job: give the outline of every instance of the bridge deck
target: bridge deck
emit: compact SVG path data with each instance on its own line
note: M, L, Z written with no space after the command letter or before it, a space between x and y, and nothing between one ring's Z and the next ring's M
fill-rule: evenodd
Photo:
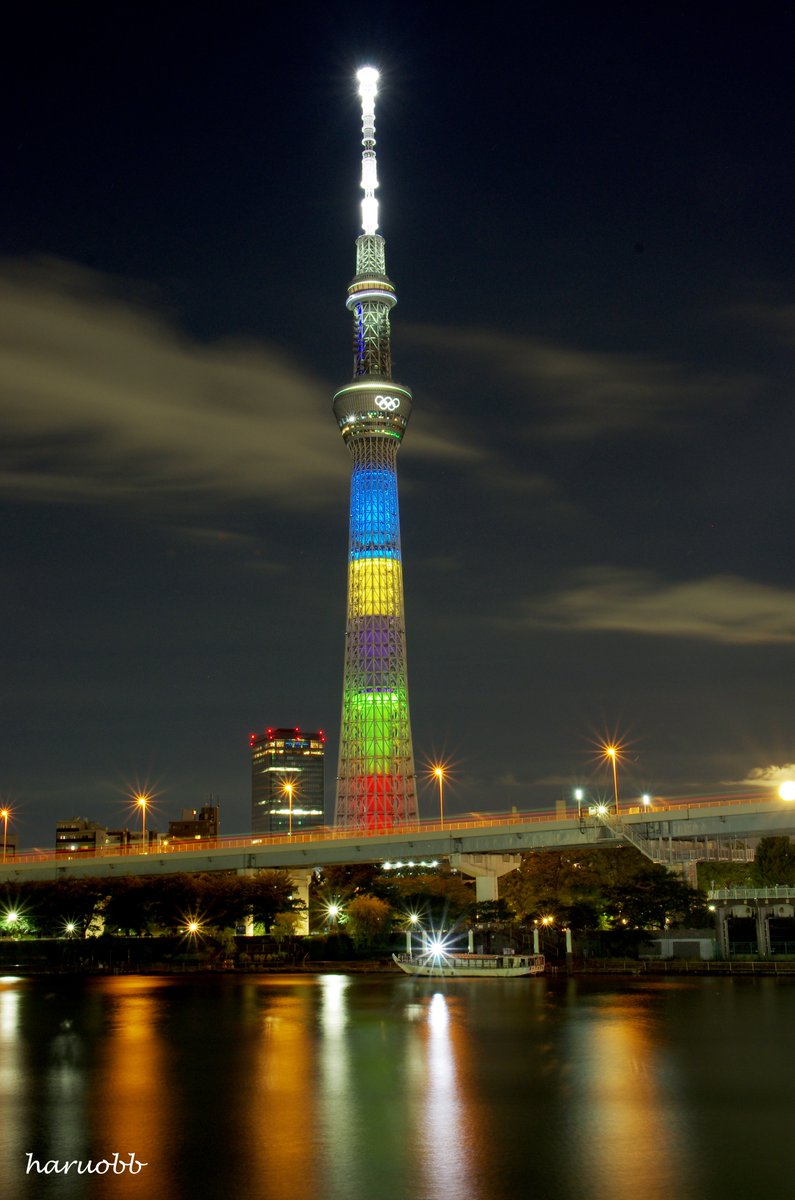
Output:
M651 811L630 809L617 818L583 811L583 815L536 812L454 817L444 821L423 821L395 830L371 834L343 828L272 837L234 836L210 840L174 842L144 850L139 845L68 854L31 852L19 854L0 866L0 881L69 876L143 875L269 867L298 869L337 864L427 860L457 854L511 854L532 849L586 847L629 841L661 861L673 860L675 844L697 843L699 839L731 839L795 833L795 808L772 794L693 801L654 807Z

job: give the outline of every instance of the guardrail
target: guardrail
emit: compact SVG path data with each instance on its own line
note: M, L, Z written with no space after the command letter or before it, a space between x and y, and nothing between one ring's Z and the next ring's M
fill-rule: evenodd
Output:
M84 850L43 852L27 851L7 856L5 865L76 861L86 858L113 858L225 849L248 849L259 846L285 846L385 836L399 836L434 832L451 833L505 826L585 821L587 813L568 810L562 815L557 809L516 813L498 813L475 817L449 817L442 822L437 819L425 820L386 829L364 830L352 827L321 828L302 833L270 835L227 835L223 837L164 841L144 846L134 843L123 845L92 847ZM684 798L666 803L660 797L653 806L629 814L621 813L618 818L608 810L607 821L623 821L628 816L643 819L632 823L653 822L717 807L746 807L750 804L770 802L771 794L755 792L727 798Z
M795 899L795 885L771 885L760 887L736 887L715 889L709 892L709 900L732 900Z

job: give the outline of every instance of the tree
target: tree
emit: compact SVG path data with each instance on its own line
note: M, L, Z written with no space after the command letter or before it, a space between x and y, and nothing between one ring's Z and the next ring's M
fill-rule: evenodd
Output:
M762 885L791 884L795 883L795 849L787 836L761 837L756 851L754 872L757 882Z
M263 869L247 879L250 909L254 922L268 929L274 922L278 915L291 916L294 928L297 921L297 916L304 908L303 902L293 895L293 885L289 872L275 869Z
M457 874L447 870L404 876L393 876L390 881L388 897L395 909L402 913L414 912L420 915L422 925L428 925L438 932L456 922L460 916L471 908L475 899L473 889Z
M295 912L281 912L276 914L270 930L272 936L279 945L287 938L295 935L296 930L299 919L299 914Z
M557 923L576 929L592 928L598 926L603 908L603 888L600 876L601 866L591 851L536 851L524 855L520 869L506 877L501 884L502 897L520 921L529 922L553 915Z
M595 850L571 851L535 851L524 856L521 868L506 879L502 889L503 897L521 920L536 921L551 915L557 924L580 930L607 924L617 924L641 928L704 919L704 894L687 886L680 878L660 864L652 863L633 847L617 846Z
M25 905L34 921L38 934L49 937L60 937L67 933L71 936L83 937L90 933L97 932L97 919L107 891L105 880L89 878L67 878L55 880L39 880L26 882L21 887Z
M375 896L361 895L351 900L346 909L346 930L357 948L370 947L379 938L385 935L390 929L392 917L392 909L387 902Z

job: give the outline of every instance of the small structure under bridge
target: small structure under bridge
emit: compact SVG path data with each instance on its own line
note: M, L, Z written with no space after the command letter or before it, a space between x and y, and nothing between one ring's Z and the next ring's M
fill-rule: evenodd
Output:
M764 958L795 957L795 885L770 885L753 888L737 887L710 890L709 896L710 906L714 911L720 957L724 959L759 957Z

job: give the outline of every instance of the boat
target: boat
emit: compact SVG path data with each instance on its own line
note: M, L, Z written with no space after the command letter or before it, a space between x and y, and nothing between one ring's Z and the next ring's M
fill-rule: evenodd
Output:
M404 973L417 977L453 977L506 978L542 974L545 968L545 960L543 954L507 954L499 955L468 953L453 953L433 950L416 956L409 954L393 954L393 960Z

